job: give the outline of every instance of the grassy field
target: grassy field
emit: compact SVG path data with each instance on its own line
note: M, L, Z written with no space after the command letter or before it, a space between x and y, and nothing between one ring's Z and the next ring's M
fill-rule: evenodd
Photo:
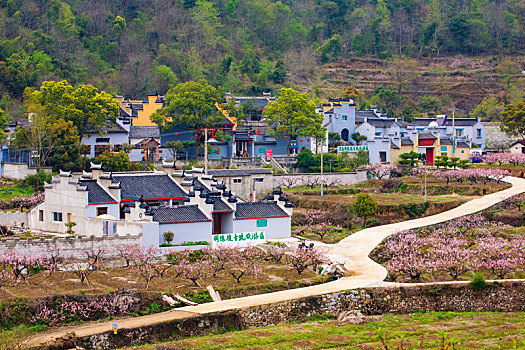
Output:
M373 316L367 317L367 323L360 325L346 324L333 320L322 320L293 324L288 324L186 339L157 346L153 345L139 346L134 349L152 350L157 349L167 350L184 349L382 349L387 349L379 337L381 337L389 349L525 349L525 313L467 313L433 312L417 314Z
M31 187L16 183L11 184L0 184L0 200L9 201L16 197L27 197L32 195L34 191Z

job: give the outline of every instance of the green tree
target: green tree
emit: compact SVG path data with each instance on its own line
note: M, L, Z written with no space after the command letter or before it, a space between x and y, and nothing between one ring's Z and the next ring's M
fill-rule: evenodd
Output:
M479 118L483 121L499 121L501 118L501 113L503 109L503 106L499 104L497 99L491 96L490 98L483 100L472 112L470 117Z
M377 210L377 203L375 199L371 197L369 193L358 193L356 200L354 204L354 209L358 217L363 218L363 227L366 228L367 218L376 214Z
M0 128L1 132L0 137L0 141L6 140L5 139L5 135L4 130L6 129L8 125L8 121L7 116L3 109L1 107L0 110Z
M130 162L128 154L122 151L117 153L106 151L96 157L94 163L102 163L104 168L106 171L115 172L128 171L130 166Z
M310 171L310 167L317 165L317 163L312 153L309 149L303 147L297 158L297 162L296 164L298 168L305 169L306 173Z
M441 102L438 97L432 96L425 96L420 99L420 100L418 104L418 110L423 113L426 113L430 116L434 116L438 114L440 110L441 106Z
M185 151L184 150L184 146L182 142L180 141L169 141L165 143L163 147L168 149L174 160L178 159L177 158L177 153Z
M521 99L523 100L515 104L509 104L504 107L504 111L502 113L502 124L501 126L503 130L509 133L517 134L521 137L525 136L525 99Z
M94 86L81 84L74 89L66 80L58 82L52 81L43 82L40 90L29 90L24 93L25 100L33 104L41 105L47 117L51 120L55 120L62 119L67 121L71 121L76 128L79 138L79 143L89 130L96 130L101 128L108 123L114 123L118 116L119 110L118 101L110 95L103 91L99 92Z
M339 95L339 97L344 98L351 99L360 107L361 107L365 100L365 93L360 90L352 86L347 86Z
M203 79L198 82L192 81L181 83L170 89L166 95L165 107L157 111L150 116L151 120L158 125L166 129L169 129L174 126L182 126L196 128L196 134L200 135L203 127L212 127L222 120L223 116L217 112L216 103L222 102L224 95L221 89L217 89L209 84ZM199 144L197 143L196 152L198 156ZM199 142L199 136L196 141Z
M400 153L400 157L399 164L410 166L412 167L417 166L419 161L420 157L419 153L413 151L405 153L401 154Z
M288 154L290 154L290 147L292 139L298 136L312 136L319 132L319 130L323 129L322 124L323 117L315 111L316 107L314 102L311 101L307 93L300 93L290 88L283 88L280 95L276 100L269 103L264 111L265 118L269 125L273 128L275 133L288 136Z

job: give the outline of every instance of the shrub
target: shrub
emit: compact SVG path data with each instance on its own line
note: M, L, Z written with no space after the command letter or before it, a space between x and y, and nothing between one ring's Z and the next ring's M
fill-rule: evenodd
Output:
M377 203L375 199L371 197L368 193L359 193L354 204L354 208L355 212L359 217L363 218L363 226L366 227L367 219L369 217L376 214L377 210Z
M470 284L474 290L482 290L486 288L487 286L487 284L485 280L483 275L480 273L476 273L473 277L470 283Z
M51 183L52 174L44 171L45 170L40 170L39 174L30 174L25 177L23 181L24 185L30 186L34 188L38 191L43 191L44 182ZM39 187L40 188L36 189L37 185L37 179L39 179Z
M163 233L163 235L164 239L167 244L171 244L174 238L174 233L170 231L167 231Z

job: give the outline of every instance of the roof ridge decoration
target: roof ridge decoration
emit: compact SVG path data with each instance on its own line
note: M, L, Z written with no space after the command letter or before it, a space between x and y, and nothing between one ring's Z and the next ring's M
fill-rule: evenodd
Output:
M162 160L162 167L165 168L172 168L174 167L175 161L171 162L168 162L164 160Z
M72 175L70 170L69 172L65 171L59 170L59 176L62 177L71 177Z
M92 162L90 162L90 169L92 170L96 169L94 170L101 170L103 169L102 164L103 163L97 164L96 164Z

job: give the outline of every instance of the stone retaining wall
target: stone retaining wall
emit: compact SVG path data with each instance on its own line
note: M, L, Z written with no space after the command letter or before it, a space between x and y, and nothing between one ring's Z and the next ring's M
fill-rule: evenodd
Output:
M54 346L41 349L69 349L72 344L88 348L113 349L137 343L139 339L143 342L154 342L179 339L183 337L208 334L212 332L240 330L251 327L259 327L306 319L315 315L329 315L336 318L342 311L359 310L366 315L375 315L389 313L402 313L440 311L464 312L469 311L491 311L514 312L525 311L525 283L517 282L508 282L503 284L497 283L490 284L486 289L479 291L473 290L469 284L457 285L444 284L429 286L366 288L310 297L284 302L247 308L229 312L212 314L161 323L151 326L133 329L121 329L116 336L111 332L75 339L57 341Z
M28 224L28 217L27 212L23 212L17 211L15 212L0 212L0 225L7 226L12 226L16 225L20 226L22 223L26 228Z
M60 250L62 256L80 258L85 258L85 250L94 250L102 248L108 250L103 258L112 258L117 257L113 249L119 245L132 244L142 244L142 235L128 235L118 235L101 237L95 236L59 238L61 237L31 239L5 238L0 240L0 256L10 251L14 251L20 254L28 256L41 254L51 250Z
M297 173L295 174L274 174L273 181L274 187L291 188L301 186L307 186L314 185L314 187L319 187L321 183L321 176L318 172L314 174L310 173ZM349 186L368 180L366 170L358 170L357 172L349 173L335 172L324 173L322 180L323 184L328 187Z

